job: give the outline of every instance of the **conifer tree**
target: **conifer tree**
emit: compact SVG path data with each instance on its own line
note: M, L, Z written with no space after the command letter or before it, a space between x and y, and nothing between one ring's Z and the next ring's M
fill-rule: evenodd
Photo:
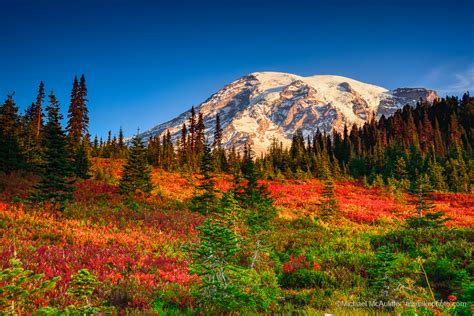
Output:
M423 113L423 117L422 121L419 125L419 139L422 151L426 153L431 147L434 139L434 131L430 120L429 119L426 109Z
M42 144L41 133L37 134L37 127L38 122L36 117L37 113L35 113L36 109L36 104L32 103L25 111L25 115L20 118L21 125L20 140L20 146L24 156L24 159L27 165L27 169L35 171L39 170L42 164L44 163L43 158L43 149ZM42 117L40 120L40 132L43 127Z
M24 167L23 157L19 142L19 123L18 108L13 99L13 94L7 96L7 98L3 106L0 107L0 171L7 173L18 170Z
M216 122L215 127L214 138L213 147L220 149L222 146L222 142L223 132L220 121L220 116L218 112L216 115Z
M86 269L80 269L76 274L71 276L71 280L68 285L67 293L75 297L78 301L87 304L82 308L90 310L92 309L91 299L96 289L102 282L98 281L96 276Z
M319 156L318 158L319 162L318 172L319 178L324 179L322 180L327 180L331 178L331 173L329 157L326 151L324 150Z
M189 123L189 138L188 142L189 150L194 152L196 140L196 124L197 126L196 118L196 114L194 106L193 105L190 112Z
M212 155L213 153L214 163L217 170L218 171L228 172L228 162L225 151L222 147L222 143L223 131L221 126L219 112L216 115L216 122L214 135L213 148Z
M240 159L237 153L235 146L233 145L229 151L228 156L228 172L231 174L235 175L235 174L240 172Z
M81 146L77 151L74 158L74 162L75 174L78 178L85 179L89 179L91 176L89 172L90 172L91 164L88 151L87 148L86 141L83 141Z
M234 191L230 190L222 194L219 205L217 209L217 216L221 223L225 224L225 226L229 228L237 235L237 231L241 229L241 226L244 226L244 219L246 216L246 210L242 208L237 200L234 195Z
M301 169L305 169L302 165L304 158L305 150L304 137L301 129L298 129L294 135L292 141L292 143L290 149L291 156L292 162L292 171L295 173L299 166L300 168Z
M119 130L118 145L118 158L126 158L127 154L127 147L125 144L123 130L121 126Z
M436 191L441 192L446 191L447 188L446 181L444 174L444 169L440 163L438 163L435 156L432 156L429 161L428 164L427 172L431 182L432 186Z
M46 280L44 274L36 274L34 271L25 269L22 262L18 259L14 257L9 260L10 266L2 269L0 269L0 278L1 282L0 289L0 310L2 311L2 315L28 315L31 311L31 302L44 295L55 287L57 282L62 278L58 276Z
M32 193L31 200L38 202L51 202L55 208L62 210L66 202L73 199L74 183L72 166L68 158L69 154L67 148L66 136L61 124L62 115L60 113L59 103L56 98L55 94L52 92L48 95L49 99L49 104L46 109L47 113L47 122L44 129L45 164L41 176L41 181L35 186L36 192Z
M147 152L139 135L138 134L131 139L131 147L129 151L129 155L126 163L123 168L123 175L120 181L119 186L120 193L125 194L133 194L139 191L146 193L150 193L153 187L151 181L151 170L148 164L147 157Z
M98 137L99 136L95 135L94 140L92 146L92 157L99 157L100 155L100 147Z
M241 169L242 176L247 182L245 186L239 185L234 189L237 200L238 198L245 206L252 207L258 203L261 197L260 194L261 189L258 184L258 178L253 158L251 146L246 144L244 148L244 152L242 164Z
M188 137L187 132L187 128L185 123L183 123L181 130L181 137L179 141L178 148L178 157L179 163L182 168L187 167L188 163L188 158L190 154L190 153L188 149L188 142L187 144Z
M407 168L405 159L403 157L399 157L396 162L394 172L394 174L397 180L403 180L407 178Z
M39 85L36 101L29 106L25 111L25 115L22 119L21 145L24 156L30 170L38 170L43 162L42 154L43 150L41 142L41 131L43 127L43 119L44 115L42 109L43 102L45 95L43 82L41 81Z
M376 258L369 266L368 272L369 276L368 281L369 286L376 298L385 302L390 301L390 295L392 291L393 293L395 287L393 285L396 281L393 276L393 268L396 258L390 249L386 245L378 248L375 254Z
M176 166L176 156L173 144L171 139L171 135L169 130L167 130L167 132L163 135L162 150L162 167L166 170L174 170Z
M89 119L87 103L88 101L87 97L88 93L84 74L82 74L80 79L79 86L79 102L82 107L83 114L82 119L82 133L83 135L87 134L88 130L89 123Z
M44 115L42 111L42 106L45 95L43 81L40 81L36 102L32 104L31 109L29 115L29 120L31 123L33 133L37 139L39 139L41 130L43 125L43 119Z
M207 215L215 210L217 201L216 193L215 182L214 178L212 174L214 170L212 158L209 146L205 143L204 151L201 158L200 171L200 184L196 187L197 191L192 199L192 209L201 213Z
M87 89L85 80L84 75L82 75L79 83L76 76L74 79L73 86L71 94L71 102L68 111L68 122L67 126L68 138L71 148L75 152L80 148L82 139L88 132L88 126L89 122L87 104Z
M74 78L73 85L71 93L70 102L67 118L68 118L68 122L66 128L68 135L69 140L72 145L75 142L79 143L81 134L81 124L82 124L80 116L81 115L80 111L79 98L79 83L76 75Z
M243 276L241 268L237 265L237 255L241 250L239 246L240 238L231 230L220 223L208 218L202 225L198 227L200 240L199 243L193 244L189 249L193 262L190 268L191 273L199 276L202 281L198 296L202 304L209 309L212 314L235 310L240 308L239 304L243 296L240 289L239 282Z
M251 236L249 241L250 249L253 253L249 268L254 269L261 252L264 250L265 241L267 233L272 227L272 222L276 215L276 210L273 205L273 201L264 185L258 183L258 176L254 160L253 161L252 147L247 143L244 148L244 154L241 170L243 179L246 180L246 184L240 183L239 176L235 177L236 184L234 188L234 192L235 197L239 202L242 208L247 210L246 215L245 222L248 227Z
M437 117L435 120L433 133L434 134L433 139L436 154L441 157L444 157L446 152L445 147L445 146L440 128Z
M404 111L408 112L407 113L407 118L406 123L403 129L403 138L404 144L406 147L413 146L417 148L419 148L419 143L418 134L415 122L414 123L413 111L411 107L409 106L405 106Z
M456 192L469 192L470 186L469 176L466 164L460 153L461 150L459 146L457 146L457 150L459 153L456 157L448 159L446 168L448 177L448 183L451 191Z
M158 136L153 137L151 136L148 143L147 151L147 155L149 163L157 167L164 167L162 166L163 156L163 146L162 146L160 137Z
M450 117L449 126L449 142L450 146L455 147L459 146L461 143L462 128L459 123L458 120L456 113L452 113Z
M339 162L337 158L335 157L333 157L332 166L332 175L334 179L337 179L341 177L341 170Z
M411 203L415 205L416 215L408 218L406 221L408 227L412 228L435 227L440 227L447 219L443 218L444 214L440 211L436 212L432 212L435 206L433 202L432 189L428 175L424 174L419 176L416 182L410 191L413 197Z
M322 202L319 209L319 217L324 220L327 220L334 217L337 213L338 209L338 203L335 197L334 188L334 183L331 179L325 180L324 186L322 192Z
M119 158L119 154L117 138L114 134L114 136L111 143L111 157L114 158Z
M196 126L195 147L194 149L197 157L198 157L202 154L204 150L205 140L205 128L203 114L199 112L198 117L198 121Z
M112 143L112 134L110 129L108 132L108 134L106 146L110 147Z

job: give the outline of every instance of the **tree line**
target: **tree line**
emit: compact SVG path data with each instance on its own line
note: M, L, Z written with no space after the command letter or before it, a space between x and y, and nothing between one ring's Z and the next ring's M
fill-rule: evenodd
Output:
M350 178L363 180L366 184L378 186L390 185L405 189L415 185L421 175L427 174L431 184L436 191L470 192L473 178L473 142L474 100L467 92L462 98L448 97L436 100L433 104L420 100L415 108L407 105L389 117L382 116L378 121L374 117L362 126L345 126L342 133L335 132L331 134L318 130L313 135L305 137L301 130L297 130L292 139L291 146L287 148L275 138L265 154L255 158L257 171L262 179L297 179L318 178L324 180ZM197 113L192 107L187 122L182 125L181 134L177 141L173 142L169 130L161 136L151 137L148 142L147 155L149 163L157 167L172 171L180 171L199 172L199 162L203 154L206 143L202 113ZM217 113L213 140L210 144L213 168L218 172L233 174L240 171L244 156L233 147L224 151L222 144L222 129L219 115ZM104 144L102 151L108 148L119 148L113 140ZM119 140L118 145L124 142Z
M290 148L284 148L282 144L275 140L265 155L256 161L261 171L267 178L298 178L315 177L321 179L351 177L357 179L362 179L370 184L394 184L404 187L408 187L416 182L422 174L428 174L432 186L438 191L470 192L473 176L473 144L474 99L466 93L462 98L448 97L437 100L432 104L420 100L415 108L407 105L389 117L382 116L378 121L374 118L360 127L353 125L350 129L346 125L342 133L335 132L331 135L316 130L314 136L305 138L300 130L293 136Z

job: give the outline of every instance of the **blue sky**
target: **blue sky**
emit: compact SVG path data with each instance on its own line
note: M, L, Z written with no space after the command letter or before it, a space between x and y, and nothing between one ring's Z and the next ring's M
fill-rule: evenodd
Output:
M75 1L45 0L0 0L0 98L14 91L17 104L23 109L34 100L39 81L44 80L47 91L54 90L66 112L74 75L85 74L89 90L90 132L105 137L109 128L116 132L121 125L128 135L135 133L138 126L142 131L170 119L204 100L227 83L253 71L282 71L301 75L336 74L389 88L421 86L438 90L442 94L461 94L467 90L474 91L474 29L470 15L474 12L474 1L430 1L426 0L402 1L300 1L296 0L170 1L111 0L107 1L79 0Z

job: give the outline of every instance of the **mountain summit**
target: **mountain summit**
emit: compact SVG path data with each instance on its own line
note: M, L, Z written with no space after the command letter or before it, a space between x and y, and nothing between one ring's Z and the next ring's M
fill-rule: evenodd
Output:
M219 113L223 130L223 144L226 149L234 145L239 148L249 141L257 154L265 151L275 137L285 145L289 144L292 136L297 129L301 129L304 135L312 135L318 128L322 131L330 132L334 130L341 132L346 124L350 127L354 124L361 125L372 117L374 113L377 117L390 115L407 104L414 106L421 98L430 102L439 97L435 91L422 88L402 88L391 90L344 77L331 75L319 75L304 77L288 73L270 72L256 72L245 76L227 85L196 107L196 111L203 113L207 139L212 143L216 114ZM169 129L173 140L178 140L183 122L187 124L190 113L188 111L165 123L160 124L141 134L146 141L152 136L160 136Z

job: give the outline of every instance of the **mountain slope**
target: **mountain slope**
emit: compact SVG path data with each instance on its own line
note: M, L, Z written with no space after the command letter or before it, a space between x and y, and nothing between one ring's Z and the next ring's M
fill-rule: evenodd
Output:
M219 113L223 130L223 142L226 149L234 145L238 148L247 142L251 142L256 153L264 152L274 137L288 145L296 129L302 129L304 135L312 135L318 128L327 132L343 130L345 124L351 127L354 123L361 125L375 113L378 117L382 115L390 115L406 104L415 105L420 98L431 102L438 97L435 91L419 88L404 88L391 91L384 88L340 76L322 75L303 77L287 73L267 72L256 72L243 77L226 86L195 108L203 114L208 139L212 142L216 114ZM189 111L170 121L159 125L141 134L146 141L151 136L159 136L169 130L174 140L178 140L183 122L187 123Z

